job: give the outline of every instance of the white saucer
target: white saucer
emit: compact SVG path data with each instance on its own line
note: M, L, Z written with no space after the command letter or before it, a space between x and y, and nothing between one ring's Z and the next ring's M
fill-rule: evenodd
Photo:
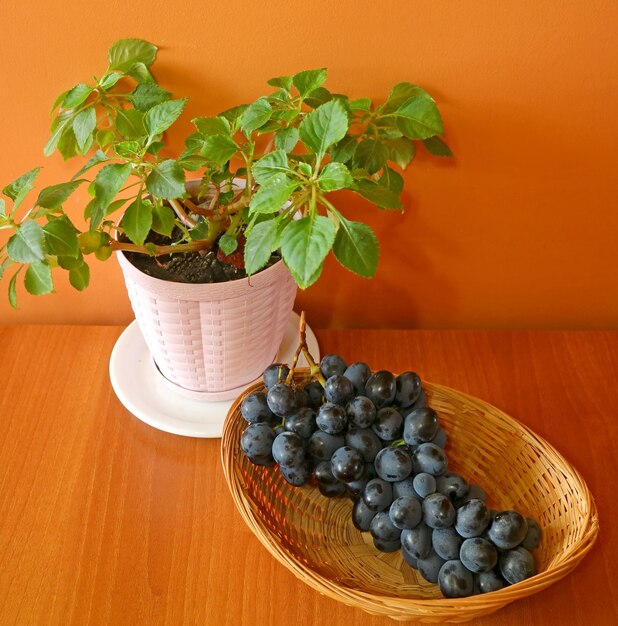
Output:
M123 332L116 342L110 358L110 377L113 389L121 402L134 416L153 427L174 434L193 437L212 438L221 437L223 423L233 400L210 402L188 398L170 389L153 363L151 356L135 320ZM299 315L292 311L288 321L283 340L275 361L291 364L298 342ZM312 330L307 325L306 332L307 342L310 352L316 361L320 359L318 342ZM308 366L302 355L297 364L302 367Z

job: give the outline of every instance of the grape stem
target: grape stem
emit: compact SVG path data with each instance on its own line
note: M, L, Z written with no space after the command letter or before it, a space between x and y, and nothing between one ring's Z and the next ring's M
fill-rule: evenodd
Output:
M306 324L305 311L301 311L299 327L299 342L294 355L291 367L285 382L288 386L293 382L294 374L301 353L304 355L307 362L309 364L311 376L316 378L324 388L326 381L320 370L319 366L315 361L309 351L306 338Z

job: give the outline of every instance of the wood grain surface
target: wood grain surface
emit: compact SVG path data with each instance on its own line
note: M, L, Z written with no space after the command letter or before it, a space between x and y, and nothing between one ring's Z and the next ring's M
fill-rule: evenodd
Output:
M87 624L146 625L222 624L296 626L312 624L340 625L393 624L323 597L304 585L269 555L244 524L234 508L219 463L219 440L190 439L159 432L131 416L115 397L108 378L108 358L122 327L67 326L0 327L1 388L0 395L0 625L83 625ZM323 353L338 352L349 360L366 360L373 369L416 369L424 378L456 388L486 400L525 423L555 446L582 473L598 503L601 531L596 545L578 568L561 583L472 624L519 625L618 624L617 533L618 505L613 487L618 450L618 332L492 332L323 330L316 333Z

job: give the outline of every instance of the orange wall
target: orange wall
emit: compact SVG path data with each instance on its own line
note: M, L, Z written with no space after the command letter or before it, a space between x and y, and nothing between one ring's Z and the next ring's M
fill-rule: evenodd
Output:
M111 41L128 36L145 38L161 46L155 72L163 87L192 99L183 118L185 131L192 116L210 114L261 95L266 78L313 67L328 66L330 87L354 96L383 97L390 85L403 80L418 82L436 96L444 116L448 140L457 157L452 163L422 157L408 170L405 214L380 212L347 195L340 199L348 215L362 215L374 227L383 245L378 275L372 282L355 277L329 261L321 281L297 298L314 326L485 327L618 327L618 209L616 199L618 126L618 5L615 0L425 1L334 0L237 2L134 0L130 2L69 0L62 2L4 0L0 5L0 74L2 89L0 180L7 182L37 164L45 163L43 182L62 180L74 172L57 157L44 161L41 151L47 136L48 110L57 93L104 69L106 51ZM7 280L0 285L0 323L128 323L131 312L115 260L93 266L91 287L81 295L57 279L58 295L36 298L20 292L20 312L11 311L6 300ZM84 197L76 197L71 213L79 216Z

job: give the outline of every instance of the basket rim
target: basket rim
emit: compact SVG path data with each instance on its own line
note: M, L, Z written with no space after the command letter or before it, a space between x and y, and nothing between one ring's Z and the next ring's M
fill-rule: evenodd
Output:
M256 519L246 498L233 476L234 450L227 445L235 415L238 420L240 402L245 396L264 387L261 381L248 388L231 406L224 422L221 447L221 457L225 478L236 506L244 520L263 545L283 564L299 578L322 594L377 615L396 617L423 617L454 616L454 611L469 613L469 619L499 608L517 599L537 593L564 577L575 567L594 545L599 531L598 511L595 501L579 471L552 445L525 425L488 402L447 386L423 380L423 384L431 393L434 389L459 396L474 405L489 408L508 425L517 429L552 453L553 460L568 469L569 480L576 482L576 487L588 504L586 514L578 528L580 532L573 546L563 553L560 563L521 582L490 593L455 599L440 598L426 599L404 598L367 592L333 581L319 574L289 553L267 533L256 526ZM306 377L310 370L303 368L296 371L295 378Z

